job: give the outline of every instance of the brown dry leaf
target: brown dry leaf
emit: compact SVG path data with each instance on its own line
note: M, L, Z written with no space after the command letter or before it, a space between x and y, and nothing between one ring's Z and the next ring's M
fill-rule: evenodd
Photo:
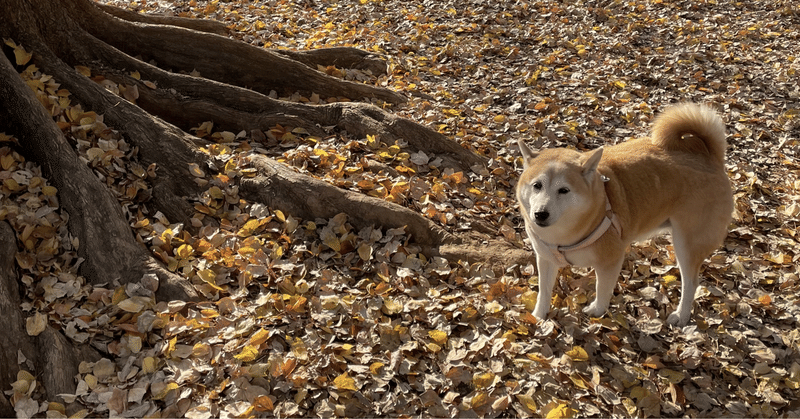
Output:
M123 407L113 389L149 403L156 415L180 405L190 418L263 412L281 416L706 416L798 416L793 397L800 386L797 343L800 338L797 222L800 211L797 140L796 61L791 53L798 29L791 3L771 0L757 5L738 3L710 10L669 1L612 2L594 7L559 1L443 3L361 1L319 9L300 2L273 2L264 10L236 0L221 4L197 0L186 2L117 2L137 11L225 21L234 29L232 36L261 47L297 50L353 45L388 58L390 71L384 75L326 65L321 70L348 80L386 86L408 95L408 104L389 107L391 112L427 126L486 158L486 166L452 170L441 155L383 136L334 130L319 138L317 127L274 126L253 132L219 131L210 120L189 131L215 144L201 148L216 164L187 167L192 180L208 189L195 203L191 229L143 205L160 170L137 158L135 148L114 128L34 66L20 63L30 54L11 43L21 75L84 161L119 195L135 234L169 270L195 285L208 302L157 303L121 288L92 287L76 276L78 240L68 235L67 217L58 206L58 192L18 151L14 137L0 135L0 218L16 230L21 248L15 258L32 323L59 326L69 338L107 348L107 358L81 371L79 401L94 412ZM736 215L725 243L704 265L692 323L683 329L665 325L664 318L676 306L681 284L671 241L661 238L632 246L607 316L588 320L579 310L593 298L589 270L563 268L549 319L533 319L537 282L532 260L497 267L426 254L404 229L352 228L346 217L306 220L245 200L238 194L238 180L259 175L247 162L250 152L264 154L338 187L383 199L421 214L451 233L481 232L529 250L513 193L522 163L514 144L518 138L536 146L591 149L646 134L653 118L665 105L682 99L710 103L724 116L729 135L728 169L735 192ZM110 82L97 70L77 65L76 70L131 102L137 98L138 84ZM271 98L316 106L339 100L311 93L275 92ZM40 415L45 396L36 391L19 400L20 412ZM148 91L166 87L143 81ZM60 412L51 400L48 415Z

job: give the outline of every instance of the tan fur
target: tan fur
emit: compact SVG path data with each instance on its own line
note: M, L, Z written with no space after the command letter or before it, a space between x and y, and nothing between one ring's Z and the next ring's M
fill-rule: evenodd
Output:
M726 238L733 206L731 187L724 167L725 137L724 126L718 115L707 107L692 104L682 104L668 109L656 119L650 136L585 153L564 149L552 149L534 153L519 141L525 160L525 169L517 186L517 196L528 234L537 253L540 282L539 299L533 314L538 318L546 317L559 264L544 249L545 245L570 246L590 234L606 216L605 203L607 198L621 226L621 234L611 228L596 242L586 248L566 253L569 263L581 266L593 266L597 275L597 298L584 311L593 316L601 316L605 312L614 289L628 244L667 227L672 230L675 251L682 277L682 293L679 305L667 320L672 324L685 325L689 320L701 264ZM603 155L595 170L590 160L599 154Z

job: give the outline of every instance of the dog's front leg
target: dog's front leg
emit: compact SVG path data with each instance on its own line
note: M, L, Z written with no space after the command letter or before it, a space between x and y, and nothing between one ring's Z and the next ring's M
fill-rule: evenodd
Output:
M546 319L550 308L553 287L554 287L558 272L558 266L553 262L541 256L537 256L537 266L539 277L539 290L536 305L532 314L536 318L540 320Z
M585 313L592 317L599 317L603 316L607 309L618 279L624 258L624 256L607 264L595 266L596 282L596 296L594 302L590 305L584 308Z

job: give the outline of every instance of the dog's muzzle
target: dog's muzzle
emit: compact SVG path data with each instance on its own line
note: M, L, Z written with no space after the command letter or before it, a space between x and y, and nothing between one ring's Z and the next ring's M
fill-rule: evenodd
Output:
M549 225L549 221L548 220L550 215L548 211L544 210L542 211L538 211L534 213L534 222L541 227L545 227Z

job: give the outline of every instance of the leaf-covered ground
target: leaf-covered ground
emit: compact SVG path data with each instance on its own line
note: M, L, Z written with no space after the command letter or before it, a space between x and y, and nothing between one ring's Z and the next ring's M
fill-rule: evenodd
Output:
M331 67L321 71L405 92L411 101L393 112L428 125L491 160L467 173L444 169L436 156L404 151L405 143L385 144L380 138L312 137L304 127L276 127L260 135L215 131L212 123L197 127L194 134L218 140L207 152L223 162L224 174L209 176L199 167L187 168L206 190L196 201L196 228L204 217L218 218L220 228L203 227L197 235L147 210L148 182L156 170L137 164L136 152L100 115L84 111L55 80L26 64L26 47L11 43L23 76L87 162L119 197L137 237L170 269L186 277L208 300L200 303L154 302L150 285L91 287L78 274L77 241L66 232L67 214L58 208L57 191L17 151L12 132L0 136L1 217L16 229L21 246L16 258L25 290L28 333L35 335L50 321L76 342L89 342L106 356L102 361L82 364L76 394L63 396L85 407L77 413L44 398L27 361L11 394L20 416L103 415L174 417L259 416L692 416L800 417L800 237L800 162L800 14L791 0L750 2L626 1L593 2L373 1L193 1L107 2L140 11L221 20L243 41L268 48L310 49L328 46L354 46L385 55L390 65L388 77ZM254 175L247 156L260 152L343 188L360 191L413 208L455 233L484 225L518 247L527 246L512 192L521 164L515 141L520 137L536 147L565 146L585 150L646 134L655 113L677 100L709 103L721 112L729 131L728 169L735 193L736 210L727 241L705 266L691 325L678 329L663 322L678 301L680 280L668 237L633 245L607 316L589 319L579 310L592 299L593 274L583 269L562 269L549 319L538 322L529 314L535 302L537 280L532 264L498 267L424 257L403 230L354 229L344 216L306 221L238 198L236 179ZM83 73L134 103L138 93L81 68ZM326 98L294 96L285 100L320 102Z

